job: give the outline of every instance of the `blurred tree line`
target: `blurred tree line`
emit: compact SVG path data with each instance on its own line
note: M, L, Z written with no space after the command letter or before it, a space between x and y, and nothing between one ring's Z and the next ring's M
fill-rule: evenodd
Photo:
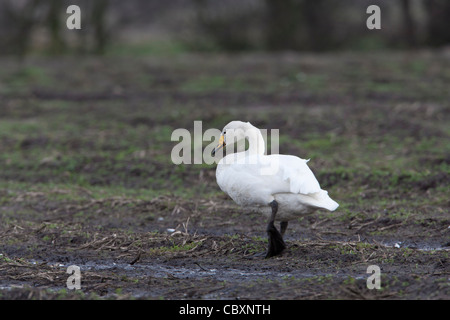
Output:
M39 38L33 42L38 42L37 46L43 46L48 53L55 54L61 54L69 51L82 52L104 53L110 36L106 18L110 0L97 0L93 1L85 0L66 1L62 0L1 0L0 5L0 54L14 54L23 56L31 50L33 39ZM66 20L70 15L66 13L67 7L72 4L76 4L82 8L82 18L84 30L77 32L70 32L66 26Z
M152 0L1 0L0 5L0 54L12 54L23 56L31 50L37 49L52 54L72 52L104 54L110 44L119 41L117 36L125 30L129 33L159 23L158 30L167 29L165 34L185 43L193 50L216 50L231 51L254 50L304 50L321 51L341 49L403 48L412 48L424 46L441 46L450 44L450 0L239 0L174 0L168 1ZM67 6L76 3L82 10L82 30L71 32L66 28ZM365 23L367 18L366 9L371 4L379 5L382 13L382 29L378 31L368 31Z
M200 29L206 34L221 48L227 50L257 49L268 50L304 50L321 51L350 48L354 49L377 46L392 48L412 48L420 46L441 46L450 44L450 0L348 0L344 1L334 0L269 0L243 1L236 5L236 1L226 1L220 6L212 0L195 0L197 12L197 19ZM373 4L378 5L381 9L382 31L367 31L366 20L369 16L366 12L367 7Z

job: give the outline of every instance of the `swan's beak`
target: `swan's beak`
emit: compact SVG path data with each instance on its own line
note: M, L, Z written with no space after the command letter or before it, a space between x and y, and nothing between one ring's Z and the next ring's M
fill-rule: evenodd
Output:
M226 146L224 139L224 135L221 135L219 140L219 144L212 150L211 155L212 156L214 157L216 152L217 151L221 149Z

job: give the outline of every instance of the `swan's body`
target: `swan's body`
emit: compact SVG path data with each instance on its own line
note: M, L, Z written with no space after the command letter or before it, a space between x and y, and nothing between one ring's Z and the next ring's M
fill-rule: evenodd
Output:
M238 204L251 211L260 212L269 217L271 213L269 203L275 200L279 203L277 218L283 221L291 220L305 214L309 214L320 208L331 210L335 210L338 204L329 198L326 191L322 190L313 173L307 165L307 160L287 155L241 155L246 157L247 163L235 163L229 158L236 156L232 154L222 159L218 164L216 172L216 177L219 187L226 193ZM270 164L279 168L274 175L262 175L260 171L264 168L270 170Z
M264 139L259 129L247 122L233 121L224 128L219 145L215 150L219 150L223 147L245 139L249 140L249 148L245 151L229 154L219 161L216 171L216 179L221 190L228 194L237 204L242 206L248 211L254 211L259 212L270 218L268 229L269 239L274 235L269 232L269 226L275 219L275 215L282 223L282 236L287 226L287 221L308 214L312 213L318 209L333 211L338 207L337 203L329 197L327 191L321 189L317 180L307 164L308 161L295 156L287 155L265 155ZM284 248L284 243L281 237L281 247L280 252L270 252L270 241L268 256L279 254ZM227 142L226 137L230 136L229 132L234 133L232 143Z

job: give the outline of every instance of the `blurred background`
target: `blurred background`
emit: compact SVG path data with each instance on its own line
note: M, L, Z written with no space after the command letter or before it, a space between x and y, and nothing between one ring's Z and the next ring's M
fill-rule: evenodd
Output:
M399 49L444 46L450 44L450 0L318 0L314 1L302 0L224 0L220 1L204 0L131 0L127 1L113 0L2 0L0 4L0 54L10 54L22 56L32 53L55 54L78 53L111 54L166 54L184 52L204 52L281 51L286 50L307 51ZM82 15L82 30L73 31L66 28L66 8L72 4L80 6ZM373 31L366 29L366 8L373 3L381 8L382 30Z

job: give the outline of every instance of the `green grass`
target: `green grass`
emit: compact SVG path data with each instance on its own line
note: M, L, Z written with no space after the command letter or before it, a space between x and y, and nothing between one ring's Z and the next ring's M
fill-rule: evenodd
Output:
M150 200L159 196L173 196L185 199L214 199L222 194L214 179L215 165L172 165L169 155L176 142L170 141L172 130L184 127L192 132L194 120L203 120L203 129L222 128L229 120L240 119L249 121L263 128L280 129L280 152L306 158L321 184L340 204L338 218L344 221L357 217L376 217L379 211L393 207L390 213L395 219L421 219L427 205L436 208L438 216L445 208L450 170L448 160L450 152L448 118L450 97L447 88L448 61L438 55L434 57L418 54L408 59L397 53L369 55L303 56L286 60L281 56L268 56L254 60L246 56L180 57L176 59L161 57L150 61L143 56L155 50L177 53L182 47L168 44L166 50L140 46L118 49L103 59L88 58L79 60L70 76L61 66L72 66L73 58L63 58L56 66L44 58L37 58L22 65L6 66L0 76L0 91L4 96L0 120L0 199L1 203L13 203L15 198L26 192L43 192L48 200L57 202L112 198L117 196L140 200ZM28 93L44 89L57 97L53 99L40 98ZM88 98L90 93L103 93L104 98ZM122 57L127 51L136 56L132 59ZM416 216L415 208L422 208Z

